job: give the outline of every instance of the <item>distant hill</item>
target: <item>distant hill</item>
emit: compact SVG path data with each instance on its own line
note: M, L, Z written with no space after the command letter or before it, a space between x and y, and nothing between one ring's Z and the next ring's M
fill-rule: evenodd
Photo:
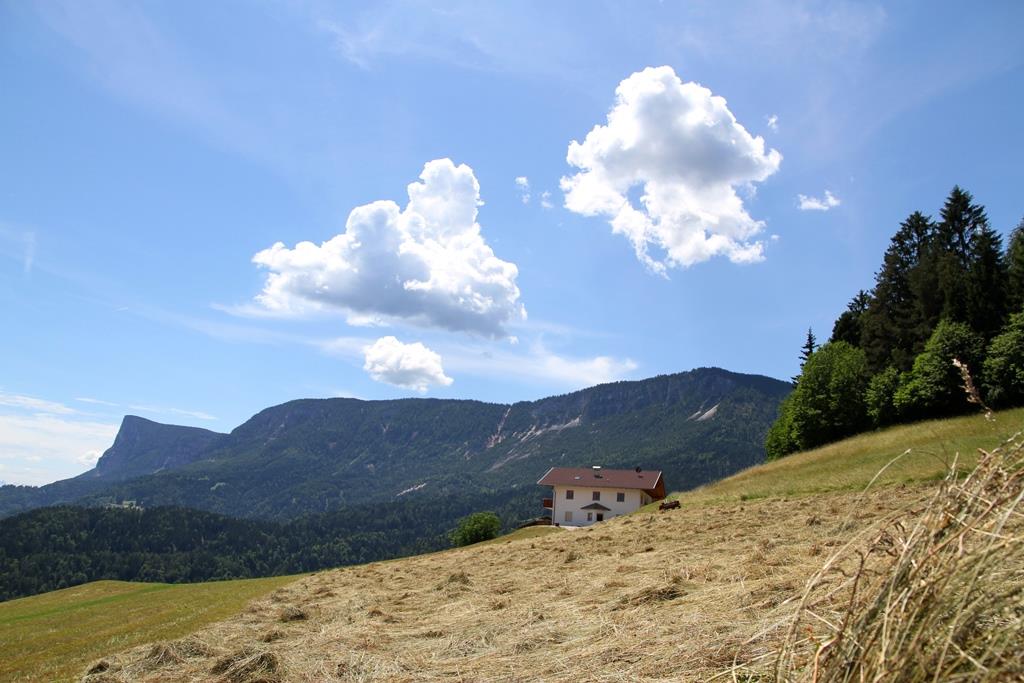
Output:
M722 477L764 460L763 439L791 385L767 377L738 374L715 368L700 369L638 381L611 383L560 396L507 405L464 400L413 399L370 401L351 399L302 399L265 409L226 435L127 417L114 443L91 472L43 487L5 487L0 490L0 515L61 503L95 505L132 500L143 506L182 506L235 516L286 520L309 514L374 503L400 505L413 499L456 497L486 500L490 493L520 491L521 516L538 515L536 480L553 464L661 468L671 489L685 490Z
M102 454L94 468L76 477L40 487L8 485L0 484L0 516L51 505L58 505L78 501L93 493L101 491L113 483L178 468L206 457L227 435L198 428L163 424L128 414L123 420L113 445Z

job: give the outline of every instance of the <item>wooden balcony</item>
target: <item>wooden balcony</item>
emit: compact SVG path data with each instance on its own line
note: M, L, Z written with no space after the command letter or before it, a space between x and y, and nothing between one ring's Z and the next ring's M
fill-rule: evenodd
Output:
M542 499L543 508L546 509L552 509L553 507L553 502L552 498L546 498Z

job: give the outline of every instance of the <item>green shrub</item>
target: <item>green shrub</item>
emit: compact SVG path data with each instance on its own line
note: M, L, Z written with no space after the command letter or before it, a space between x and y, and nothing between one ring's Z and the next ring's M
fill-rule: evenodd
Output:
M501 522L498 516L492 512L477 512L461 519L457 527L448 536L454 546L464 546L495 538L501 530Z
M869 376L866 357L863 351L844 342L839 341L825 344L808 359L794 393L792 421L801 449L811 448L858 432L867 425L867 414L864 400Z
M866 357L863 351L843 341L835 341L823 345L808 358L797 381L797 386L781 406L779 417L767 433L765 445L768 459L773 459L792 452L810 448L843 438L864 429L868 425L865 398L869 375Z
M984 386L987 401L995 406L1015 405L1024 402L1024 311L1010 316L1009 322L991 342L986 359L983 366Z
M938 324L921 354L916 357L906 382L901 383L894 396L894 405L902 419L916 419L948 415L966 411L970 407L962 385L962 377L952 361L959 358L973 374L980 370L983 353L983 339L965 324L943 320Z
M800 447L798 439L793 427L793 395L792 393L780 404L778 417L767 432L765 446L767 460L773 460L797 451Z
M895 393L899 388L901 381L901 373L892 365L870 379L867 387L865 399L868 416L874 426L879 427L890 425L897 421L898 415L894 402Z

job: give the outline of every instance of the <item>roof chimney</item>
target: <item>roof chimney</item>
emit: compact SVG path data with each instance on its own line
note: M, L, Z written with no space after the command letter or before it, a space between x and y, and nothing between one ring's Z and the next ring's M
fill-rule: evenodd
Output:
M592 468L595 478L599 478L597 479L603 478L601 472L601 466L599 465L593 465Z
M592 468L593 470L597 471L601 470L601 466L599 465L593 465Z

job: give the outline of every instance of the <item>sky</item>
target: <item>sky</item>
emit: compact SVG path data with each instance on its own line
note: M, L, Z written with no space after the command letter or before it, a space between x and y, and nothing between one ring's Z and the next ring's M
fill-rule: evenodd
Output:
M300 397L462 398L505 403L706 366L789 379L809 326L823 342L851 296L870 286L889 239L902 219L917 209L933 215L956 183L986 206L992 225L1006 235L1024 215L1021 188L1024 3L819 1L419 3L395 2L7 2L0 6L0 481L38 485L84 472L111 443L124 414L227 432L261 409Z

